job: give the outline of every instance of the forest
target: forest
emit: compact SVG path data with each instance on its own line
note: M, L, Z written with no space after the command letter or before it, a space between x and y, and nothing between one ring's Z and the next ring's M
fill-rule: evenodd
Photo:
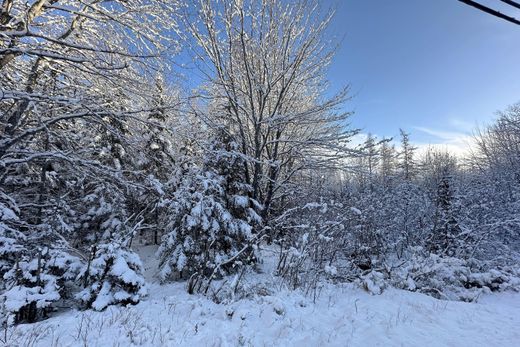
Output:
M344 88L332 94L326 74L338 48L327 32L334 13L315 0L200 0L195 2L179 0L2 0L0 18L0 326L5 333L20 323L39 322L67 310L103 311L114 305L131 306L146 300L152 290L174 283L188 294L203 297L220 305L263 294L269 287L249 285L267 262L272 262L272 285L299 293L316 302L324 286L350 284L375 296L394 289L426 294L440 300L473 302L492 292L520 291L520 104L504 105L490 124L474 129L471 148L461 156L433 147L420 151L413 142L414 132L396 126L397 138L381 138L352 126L348 100L353 96L347 80ZM142 247L153 247L155 286L151 286L138 250Z

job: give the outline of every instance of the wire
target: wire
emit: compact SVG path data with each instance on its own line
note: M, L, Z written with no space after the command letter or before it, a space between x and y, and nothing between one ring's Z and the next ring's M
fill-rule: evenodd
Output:
M482 5L474 1L470 0L457 0L475 8L476 8L482 11L495 16L503 19L518 25L520 25L520 21L513 17L508 16L502 13L485 6ZM519 5L518 4L512 1L508 0L500 0L502 1L514 4L516 4L511 6Z
M520 9L520 3L514 2L516 1L506 0L499 0L518 9Z

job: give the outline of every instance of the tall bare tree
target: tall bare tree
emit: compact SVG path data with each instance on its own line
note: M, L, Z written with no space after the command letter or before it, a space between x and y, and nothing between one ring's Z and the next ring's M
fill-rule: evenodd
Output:
M319 1L248 0L244 1L232 0L215 1L199 0L195 19L188 16L185 23L191 34L190 42L194 41L193 51L196 56L199 69L206 78L207 86L202 96L210 100L204 115L209 123L227 124L228 132L239 141L241 154L247 159L243 168L247 182L253 187L252 196L264 205L263 216L267 216L273 202L287 194L284 189L297 173L303 169L336 166L341 164L341 158L348 154L346 144L355 131L346 130L345 121L350 114L339 111L347 96L347 88L330 98L325 96L327 84L325 73L335 53L335 47L324 35L334 13L329 12L319 17Z

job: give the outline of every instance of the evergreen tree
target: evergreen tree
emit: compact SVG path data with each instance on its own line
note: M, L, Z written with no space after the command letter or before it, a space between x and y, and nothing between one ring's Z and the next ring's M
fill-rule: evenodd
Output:
M394 179L396 166L395 161L396 158L395 147L388 144L388 141L383 141L380 146L380 158L381 156L380 173L382 182L385 187L388 187L393 180Z
M143 275L143 266L138 255L129 249L121 239L113 239L106 243L97 244L92 247L91 254L88 262L83 268L78 276L78 280L83 283L84 288L76 297L88 308L92 308L98 311L104 310L108 305L119 304L137 304L147 293L146 284Z
M170 205L172 217L168 226L171 231L164 236L158 254L161 259L160 266L160 276L163 281L170 279L196 277L212 279L216 276L223 276L235 271L240 266L253 263L255 259L251 242L253 241L256 232L255 227L260 224L261 219L255 210L258 206L250 196L251 187L243 181L242 171L243 167L242 157L236 153L236 144L222 132L208 147L202 168L192 168L182 181Z
M436 204L436 214L432 232L427 242L428 247L431 252L450 256L454 256L459 249L461 241L459 237L462 231L456 217L454 192L453 191L453 182L449 167L445 166L442 170L442 174L438 186Z
M400 167L405 180L411 180L415 176L414 153L416 149L410 142L409 135L402 129L400 129L401 143L401 150L400 155L401 159L400 163Z

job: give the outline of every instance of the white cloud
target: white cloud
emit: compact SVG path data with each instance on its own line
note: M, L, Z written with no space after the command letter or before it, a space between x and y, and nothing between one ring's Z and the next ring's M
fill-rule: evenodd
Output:
M429 143L414 143L418 148L419 152L423 152L430 148L442 150L446 150L455 155L459 156L463 156L469 152L473 145L474 141L473 136L466 131L447 131L423 127L414 127L414 129L429 135L435 138Z
M433 139L430 141L414 141L414 133L412 130L411 137L412 143L417 149L417 154L420 156L425 153L429 148L448 152L459 157L463 157L469 153L474 143L474 139L470 132L475 127L471 127L468 123L453 121L450 125L454 127L457 122L459 131L448 131L425 127L418 126L414 127L415 131L429 135ZM364 143L368 137L368 133L359 133L350 139L349 144L353 148ZM400 139L399 135L395 135L390 143L398 150L400 150ZM382 139L383 137L373 134L378 139Z
M447 121L451 127L459 129L466 132L471 133L475 128L477 124L472 123L458 118L451 118Z

